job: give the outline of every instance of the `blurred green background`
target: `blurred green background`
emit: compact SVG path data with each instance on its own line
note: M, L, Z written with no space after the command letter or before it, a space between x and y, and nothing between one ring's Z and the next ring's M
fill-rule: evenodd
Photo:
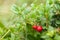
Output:
M32 3L40 4L41 2L44 3L44 0L40 1L41 0L0 0L0 21L4 24L6 24L6 21L9 20L10 16L10 15L14 14L11 12L11 6L14 4L21 5L25 3L27 3L29 5Z
M11 10L10 10L12 5L14 4L21 5L25 3L29 4L28 5L32 3L32 2L36 2L34 3L39 4L41 2L45 2L42 0L43 1L37 0L0 0L0 21L5 19L6 21L12 13L11 14Z

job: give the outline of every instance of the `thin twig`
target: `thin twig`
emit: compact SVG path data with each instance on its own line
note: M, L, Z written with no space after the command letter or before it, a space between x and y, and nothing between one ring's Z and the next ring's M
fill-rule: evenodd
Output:
M1 38L0 40L2 40L10 31L9 29Z

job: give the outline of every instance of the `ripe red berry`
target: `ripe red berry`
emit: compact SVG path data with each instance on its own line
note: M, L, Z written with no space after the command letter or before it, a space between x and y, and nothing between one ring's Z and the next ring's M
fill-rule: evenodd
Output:
M33 29L37 30L37 26L35 25L33 25Z
M38 32L41 32L43 30L42 26L38 26L37 29Z

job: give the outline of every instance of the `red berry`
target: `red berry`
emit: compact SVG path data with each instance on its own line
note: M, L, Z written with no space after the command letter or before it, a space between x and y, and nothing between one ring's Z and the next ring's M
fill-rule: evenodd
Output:
M41 32L43 30L42 26L38 26L37 29L38 32Z
M33 29L37 30L37 26L35 25L34 24Z

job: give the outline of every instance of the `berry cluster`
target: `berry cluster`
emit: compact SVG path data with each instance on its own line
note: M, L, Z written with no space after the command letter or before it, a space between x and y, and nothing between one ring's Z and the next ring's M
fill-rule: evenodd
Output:
M33 29L39 32L41 32L43 29L43 27L41 26L33 25Z

